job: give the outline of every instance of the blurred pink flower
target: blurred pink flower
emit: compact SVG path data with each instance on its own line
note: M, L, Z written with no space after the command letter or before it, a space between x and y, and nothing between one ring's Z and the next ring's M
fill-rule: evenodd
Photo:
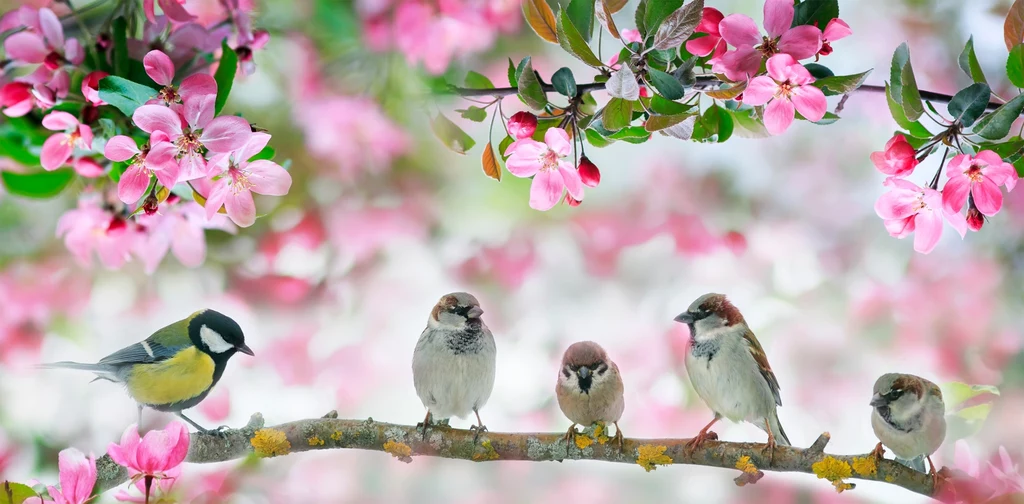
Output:
M63 214L57 222L56 235L64 238L65 245L79 263L86 267L90 264L93 251L95 251L104 267L111 269L121 268L129 259L131 251L142 235L134 222L128 221L121 215L112 214L108 208L101 205L97 198L87 196L79 199L78 207Z
M196 408L208 419L212 422L223 422L228 418L231 408L230 392L228 388L224 387L215 390L208 395Z
M482 277L496 280L504 289L515 290L521 286L529 274L535 269L537 261L537 253L533 240L525 236L516 236L504 243L493 247L484 246L471 257L462 262L457 269L459 275L467 280L476 280Z
M43 144L40 156L40 160L44 169L52 171L64 165L71 157L75 149L90 150L93 139L92 129L88 126L80 123L76 117L66 112L55 111L42 118L42 125L49 130L62 131L49 137Z
M81 85L81 92L88 102L96 106L107 105L99 96L99 83L101 79L109 75L107 72L101 71L93 71L84 78Z
M376 102L364 98L326 95L300 101L294 110L295 121L304 132L307 147L312 154L334 164L344 179L352 179L363 172L378 173L388 168L393 160L407 151L411 142L406 133L386 116Z
M161 131L156 131L151 135L149 143L140 151L133 138L122 135L112 137L107 143L104 149L105 157L113 161L130 161L128 168L122 174L118 182L118 196L125 204L135 204L143 195L150 185L151 176L155 175L160 184L169 189L177 183L180 169L175 158L176 147L169 141L168 135Z
M290 174L279 165L269 160L248 161L263 149L270 140L271 135L259 132L252 134L247 142L233 152L216 157L211 164L211 184L208 198L205 204L207 218L212 217L223 205L229 218L238 226L247 227L255 223L256 211L252 193L275 196L282 196L288 193L292 182Z
M47 491L56 504L83 504L90 500L91 494L97 478L97 471L95 458L91 456L87 458L82 452L74 448L67 448L60 452L58 458L60 489L50 485Z
M897 133L887 142L883 151L878 151L870 153L870 159L877 169L884 174L896 177L905 177L912 174L919 162L916 158L916 150L908 143L903 135Z
M253 30L250 12L253 6L240 4L238 0L219 0L228 12L237 31L236 39L233 47L238 57L239 68L243 75L252 75L255 71L253 56L254 51L261 49L269 42L270 36L266 30Z
M702 13L702 18L695 31L698 33L705 33L707 36L687 41L685 45L687 51L697 56L706 56L710 55L714 58L719 58L724 54L727 48L726 43L722 38L719 28L720 23L724 17L721 11L710 7L704 7Z
M5 84L0 88L0 107L4 108L3 113L10 117L20 117L29 113L36 104L34 96L32 92L32 83L16 81Z
M755 23L750 17L740 14L732 14L724 18L719 24L718 28L723 39L735 48L712 60L714 73L724 73L731 81L741 81L757 74L760 66L764 59L780 53L789 55L796 61L816 55L821 47L821 31L815 26L804 25L791 27L795 13L795 9L792 0L766 0L763 11L765 28L768 33L767 37L762 36Z
M66 64L78 66L84 59L85 53L79 41L74 38L65 39L63 28L59 19L51 9L43 7L36 13L34 19L30 14L27 19L23 19L26 29L10 36L4 41L4 47L7 57L21 63L36 64L42 63L50 70L54 70Z
M136 220L144 231L133 250L143 264L146 274L153 274L168 252L170 250L183 266L194 268L202 265L206 257L206 229L217 229L233 233L235 229L225 215L215 214L208 219L203 207L192 201L182 201L173 195L167 201L164 210L160 213L137 215Z
M93 157L82 157L73 161L72 165L78 175L88 178L95 178L105 174L105 168L98 163Z
M357 206L353 203L347 202L336 206L325 216L325 223L331 242L343 258L354 263L360 263L371 258L378 252L385 249L394 242L402 240L423 240L427 235L429 214L424 209L408 204L396 207L366 206Z
M265 352L268 361L286 386L311 385L320 373L325 357L315 352L311 353L309 345L318 328L310 323L304 323L295 328L288 334L271 342L269 346L269 351Z
M601 276L608 276L614 273L618 258L624 248L646 243L659 232L650 226L620 212L609 212L607 213L583 213L573 219L577 245L583 255L588 272Z
M1008 191L1013 189L1018 179L1017 170L1010 164L1005 162L992 150L983 150L973 157L967 154L960 154L951 159L945 172L949 179L943 188L943 205L951 211L960 212L967 201L969 192L982 215L994 216L1002 208L1003 196L998 186L1005 185Z
M826 98L820 89L809 85L815 80L807 70L788 54L777 54L768 59L767 64L768 76L759 76L752 79L744 92L744 102L751 105L762 105L767 103L764 112L764 121L767 131L773 135L781 134L792 124L797 110L808 120L814 122L821 120L825 114L827 106Z
M153 50L159 50L168 55L174 63L176 68L179 68L200 52L211 52L219 48L223 38L229 35L230 26L216 27L207 28L194 22L178 24L170 24L167 16L159 15L152 21L147 20L144 25L141 39L128 39L129 54L132 58L141 61L147 53Z
M847 23L837 17L830 21L822 32L822 42L821 47L818 52L818 56L826 56L834 52L830 43L852 35L852 31Z
M620 31L621 39L624 43L642 43L643 39L638 29L623 29Z
M183 7L184 0L157 0L164 14L173 21L181 23L192 21L196 18ZM149 22L155 22L156 18L154 0L143 0L143 8L146 18Z
M887 231L894 237L903 238L911 233L915 233L914 246L915 251L926 254L933 250L942 234L943 216L963 238L966 231L966 220L962 215L945 208L942 204L942 194L932 188L922 188L904 179L888 178L884 184L892 190L882 195L875 205L875 212L884 220Z
M497 34L480 3L474 3L463 0L447 0L436 3L417 0L403 0L395 7L391 38L398 49L411 65L422 63L427 71L433 74L441 74L446 70L451 60L485 50L493 44ZM377 44L384 40L377 31Z
M176 468L184 461L189 449L189 431L183 423L175 421L170 423L162 430L154 430L146 433L144 437L140 438L136 425L129 426L122 436L120 444L112 443L108 446L108 453L115 462L129 469L129 474L150 476L158 478L169 477L172 470Z
M543 211L553 208L562 198L564 190L568 190L569 194L577 200L583 200L583 186L579 174L569 162L563 158L571 153L571 145L567 134L562 128L549 128L545 134L545 141L541 143L528 138L519 139L507 148L506 153L511 153L506 165L510 173L519 177L533 177L529 204L531 208Z

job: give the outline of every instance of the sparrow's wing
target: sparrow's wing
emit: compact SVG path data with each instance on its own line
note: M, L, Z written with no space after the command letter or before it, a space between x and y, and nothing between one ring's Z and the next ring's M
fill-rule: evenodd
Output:
M776 404L780 406L782 405L780 393L780 385L769 364L765 353L752 331L749 328L744 331L743 337L748 343L751 354L758 365L761 373L765 379L775 399Z
M192 344L187 332L188 318L169 325L159 330L144 341L131 345L109 355L100 360L99 364L116 366L120 365L158 362L174 356L183 348Z

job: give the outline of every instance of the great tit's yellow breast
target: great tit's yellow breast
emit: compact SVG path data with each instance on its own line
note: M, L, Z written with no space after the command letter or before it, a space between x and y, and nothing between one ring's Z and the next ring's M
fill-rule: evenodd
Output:
M134 365L126 381L128 392L139 403L150 405L165 405L187 400L200 395L212 386L215 367L214 359L194 346L180 352L169 359L155 363Z

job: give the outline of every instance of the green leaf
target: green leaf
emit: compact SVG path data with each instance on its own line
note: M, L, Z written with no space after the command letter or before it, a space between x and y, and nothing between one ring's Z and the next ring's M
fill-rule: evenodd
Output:
M271 146L267 145L259 152L250 158L248 161L265 160L272 160L276 154L276 150Z
M650 137L650 133L642 126L632 126L623 128L608 137L615 140L622 140L630 143L639 144L647 141Z
M644 126L647 132L651 132L658 131L675 125L680 123L689 117L695 116L691 113L680 113L682 114L670 115L656 115L649 117Z
M902 49L901 59L902 65L899 69L900 85L897 100L902 106L904 113L908 120L915 121L924 113L923 105L919 89L918 89L910 58L909 48L904 42L897 50L897 54L900 54ZM894 55L893 66L893 72L896 72L896 58ZM897 86L893 86L895 92Z
M803 25L813 25L816 23L819 28L823 30L832 19L839 17L839 7L838 0L804 0L795 6L795 12L792 27Z
M947 110L954 120L962 123L965 127L969 127L977 120L980 115L984 113L991 97L991 91L988 85L984 83L975 83L955 93L947 107Z
M570 0L569 5L565 7L572 24L581 35L585 42L589 42L592 36L594 24L595 4L595 0Z
M469 135L443 115L439 113L431 122L431 127L436 136L450 149L456 153L463 154L475 145L475 141Z
M505 153L507 149L514 141L513 137L507 136L499 143L498 154L503 157L501 158L506 161L508 157Z
M853 92L862 85L872 70L870 70L857 74L841 76L832 76L818 79L812 85L821 89L826 96L830 96L846 94Z
M645 25L645 18L648 7L648 0L640 0L637 5L634 15L634 19L636 27L644 40L648 34L648 29Z
M533 109L540 110L548 103L545 92L532 67L531 59L529 56L524 58L517 70L518 86L518 93L525 103Z
M691 109L692 105L686 105L678 102L667 100L659 95L655 95L650 99L649 108L656 113L662 115L675 115L683 113Z
M121 161L123 162L114 162L111 164L111 168L108 174L109 178L115 183L119 181L122 175L127 168L129 163Z
M469 71L465 79L465 87L472 89L493 89L495 86L487 77L479 73L473 71ZM510 68L514 69L511 64L511 59L510 62Z
M577 87L576 82L571 70L566 67L562 67L552 75L552 84L559 93L570 98L575 97L577 93Z
M656 32L653 41L653 48L659 50L671 50L674 54L694 32L701 20L704 6L704 0L691 0L691 2L675 11L666 18Z
M647 4L643 23L646 29L646 33L657 32L663 20L678 9L683 5L683 0L650 0Z
M1006 136L1009 132L1013 122L1019 117L1024 109L1024 94L1015 97L1008 102L1000 106L996 110L985 115L974 125L973 132L983 138L991 140L999 140Z
M975 82L988 83L981 68L975 52L972 35L968 40L958 58L958 66Z
M222 55L216 72L214 77L217 84L217 92L215 106L215 113L218 115L226 103L232 87L237 71L238 58L235 52L227 43L226 39L222 41Z
M602 148L609 145L614 142L606 138L599 133L595 129L589 128L585 130L585 136L588 142L593 146L598 148Z
M716 105L711 105L697 121L694 128L693 138L701 140L710 140L717 135L716 141L720 143L726 141L732 134L734 126L731 115L727 113L724 109Z
M582 37L570 20L567 13L564 9L557 17L557 36L559 45L568 52L585 63L593 67L603 67L603 63L599 60L585 40Z
M647 68L647 75L650 83L658 92L662 96L668 100L677 100L683 98L685 91L681 83L673 76L669 74L653 68Z
M983 394L1000 395L1000 391L997 387L989 385L971 385L959 382L952 382L942 385L942 389L944 401L947 407L947 411L955 411L959 408L961 404Z
M827 67L823 65L815 63L808 63L803 65L808 71L815 79L820 79L834 76L834 73Z
M70 183L75 175L74 169L66 168L53 171L45 171L27 174L4 171L0 173L0 177L8 191L12 194L31 198L46 199L59 195Z
M902 91L903 87L902 80L902 70L909 62L909 48L904 41L894 52L893 57L891 62L889 87L891 88L891 93L897 104L899 104L902 111Z
M461 109L455 110L464 118L476 122L481 122L485 120L487 116L487 112L486 109L474 106L471 106L466 109Z
M113 39L113 47L114 75L127 76L129 71L129 55L127 43L127 22L124 17L118 17L112 21L111 27Z
M908 130L912 136L919 137L929 137L933 135L918 121L911 121L907 119L893 94L890 86L886 83L886 90L887 102L892 116L897 123L902 127Z
M31 145L31 140L20 132L12 130L8 130L3 132L0 136L0 156L8 158L19 164L29 167L40 166L40 160L38 155L32 153L29 149Z
M38 493L27 485L8 481L4 481L2 486L0 486L0 504L22 504L27 500L34 497L38 497Z
M510 58L508 58L508 67L507 74L510 87L516 87L518 82L518 75L516 66Z
M1024 44L1017 44L1010 52L1007 60L1006 67L1007 77L1013 85L1019 88L1024 88ZM981 79L984 80L984 75ZM975 57L975 64L977 62Z
M751 110L735 110L725 109L729 114L738 128L735 132L737 136L744 138L766 138L771 136L767 131L762 122L751 116Z
M621 98L612 98L605 107L603 112L602 121L603 126L609 131L616 131L628 126L632 121L632 116L633 106L632 102Z
M130 118L135 110L157 95L158 91L148 87L117 76L107 76L100 80L99 87L99 95L102 100L118 109Z

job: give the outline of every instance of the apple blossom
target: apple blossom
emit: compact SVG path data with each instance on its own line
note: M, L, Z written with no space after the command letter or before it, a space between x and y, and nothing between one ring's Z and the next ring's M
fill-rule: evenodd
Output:
M109 269L118 269L130 259L132 249L136 246L136 241L142 237L136 224L132 221L127 221L123 215L112 213L109 207L100 205L97 197L84 197L79 200L78 207L63 214L57 222L56 235L64 238L65 245L79 263L86 267L90 264L91 255L95 251L102 265Z
M151 477L162 478L167 476L184 461L189 449L189 433L187 427L181 422L173 421L162 430L152 430L140 438L137 427L134 423L126 429L119 444L111 443L108 447L108 455L118 464L128 468L130 475L142 475Z
M852 31L847 23L837 17L830 21L822 32L822 42L821 47L818 52L818 56L826 56L834 52L830 43L846 37L852 35Z
M687 51L697 56L706 56L710 55L714 58L719 58L726 52L727 46L720 33L719 26L724 17L721 11L714 8L708 7L704 7L702 13L702 18L695 31L695 32L708 34L706 36L687 41L685 45Z
M980 212L987 216L995 215L1002 208L1003 196L998 186L1005 186L1008 192L1013 189L1018 179L1017 171L1012 165L1002 160L999 155L990 150L984 150L973 156L966 154L960 154L952 158L946 167L946 174L949 178L943 189L943 203L949 210L959 212L967 201L969 192Z
M92 129L88 126L79 123L78 119L66 112L55 111L50 113L42 119L42 125L49 130L62 131L51 136L43 143L40 158L43 168L49 171L55 170L66 163L71 157L75 149L90 150L93 139Z
M932 251L941 237L944 217L963 238L968 224L962 215L945 207L942 201L942 194L932 188L922 188L904 179L888 178L885 185L892 190L882 195L875 204L875 211L885 222L885 226L890 235L897 238L903 238L911 233L915 233L914 246L915 251L926 254Z
M576 200L583 200L583 187L580 175L567 160L561 159L570 154L572 147L567 133L562 128L551 128L546 131L544 143L527 138L521 139L508 147L506 153L511 152L506 164L508 171L518 177L533 177L529 207L543 211L551 209L562 199L563 191L567 189L569 194Z
M49 485L48 492L56 504L84 504L90 500L92 491L97 479L97 471L95 458L91 456L87 457L80 451L74 448L68 448L60 451L58 458L60 489Z
M290 174L279 165L269 160L248 161L263 149L270 140L270 135L265 133L253 133L249 141L236 151L216 158L211 164L217 171L210 180L209 196L205 204L207 218L212 217L223 205L229 218L236 224L242 227L247 227L255 223L256 213L252 193L279 196L286 194L290 188L292 180Z
M887 142L883 151L877 151L870 154L870 159L877 169L884 174L896 177L905 177L912 174L919 162L916 157L916 151L906 140L902 134L897 133Z
M66 64L77 65L81 64L85 56L84 50L78 40L74 38L65 39L63 28L60 21L51 9L45 7L40 9L37 14L37 25L33 23L27 25L27 29L10 35L4 42L4 49L7 56L16 61L31 64L37 64L42 63L48 69L52 71Z
M795 14L794 4L792 0L766 0L763 10L764 16L764 27L769 35L763 37L751 17L740 14L732 14L722 19L718 26L722 38L736 49L728 51L719 58L713 59L713 70L717 73L724 73L729 80L742 81L757 73L761 64L764 60L778 54L788 54L795 60L805 59L817 54L821 46L821 31L815 26L804 25L791 27Z
M583 184L589 187L597 187L600 182L601 174L597 166L585 156L581 156L578 167L578 171Z
M167 134L161 131L155 131L151 136L149 143L140 150L133 139L122 135L115 136L107 142L104 152L105 157L113 161L130 161L129 165L118 181L118 197L126 204L136 203L144 194L150 184L151 176L155 175L160 184L169 189L177 183L180 168L175 160L175 146L170 142Z
M744 102L751 105L766 105L764 113L764 123L768 132L773 135L781 134L792 124L797 110L809 121L818 121L823 118L828 105L821 89L808 85L815 81L810 73L789 54L777 54L769 59L767 63L768 76L758 76L751 80L744 92Z

